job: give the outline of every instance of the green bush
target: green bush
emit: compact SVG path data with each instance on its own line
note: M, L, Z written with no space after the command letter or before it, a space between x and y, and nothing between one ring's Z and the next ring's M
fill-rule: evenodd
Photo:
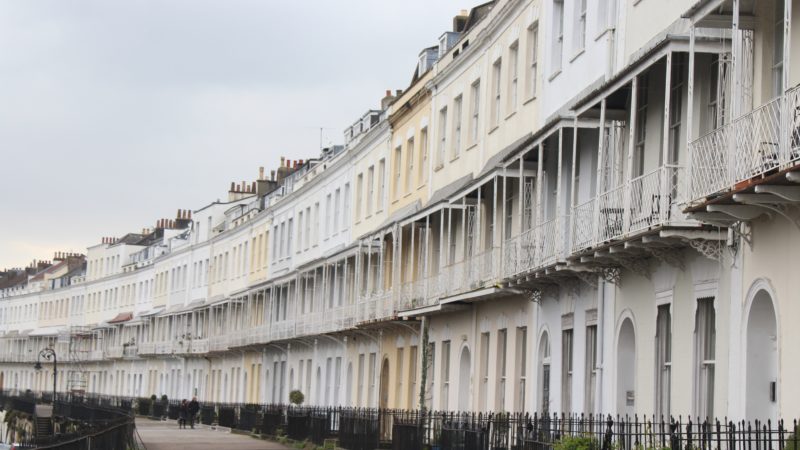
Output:
M290 392L289 397L291 403L295 405L301 405L304 401L304 394L299 390L294 390Z
M800 450L800 436L798 433L798 428L796 427L793 434L788 435L785 439L785 445L784 450Z
M596 450L600 448L599 444L596 440L589 436L563 436L554 446L554 450Z

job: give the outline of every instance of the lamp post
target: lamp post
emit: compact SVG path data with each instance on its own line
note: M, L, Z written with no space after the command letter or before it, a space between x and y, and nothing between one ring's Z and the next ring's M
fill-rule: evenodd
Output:
M42 367L41 362L42 357L47 361L53 360L53 394L52 401L54 404L56 399L57 381L57 358L55 350L51 348L45 348L40 351L38 355L36 364L34 366L34 370L41 370Z

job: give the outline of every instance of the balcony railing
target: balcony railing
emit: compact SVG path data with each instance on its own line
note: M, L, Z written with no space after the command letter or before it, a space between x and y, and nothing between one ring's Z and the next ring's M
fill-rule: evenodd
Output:
M565 235L561 230L568 225L568 216L561 216L546 221L506 241L505 250L504 266L503 271L506 276L511 276L552 265L561 257L564 249L563 242Z
M673 223L687 223L681 217L678 208L680 194L679 185L683 168L675 165L664 165L631 180L573 208L571 247L572 253L581 253L593 247L609 243L614 240L624 239L648 229Z
M139 354L142 355L148 355L155 354L155 343L153 342L146 342L139 344Z
M703 201L708 197L745 187L749 180L763 176L774 170L794 166L800 159L800 87L795 87L787 93L720 127L696 139L689 144L689 150L692 163L692 170L689 189L689 200L693 202Z
M197 354L201 354L209 352L209 339L193 339L189 349L190 353Z
M122 346L112 346L114 347L110 347L107 353L107 357L114 359L121 359L123 355L124 351Z

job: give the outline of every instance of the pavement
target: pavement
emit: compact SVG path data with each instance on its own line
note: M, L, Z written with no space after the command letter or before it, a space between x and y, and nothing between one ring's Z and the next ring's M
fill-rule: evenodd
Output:
M226 430L213 430L208 427L198 426L193 429L179 429L175 421L156 421L140 417L136 421L137 430L147 450L170 450L182 448L188 450L234 449L241 450L284 450L290 448L281 444L253 438L249 436L231 433Z

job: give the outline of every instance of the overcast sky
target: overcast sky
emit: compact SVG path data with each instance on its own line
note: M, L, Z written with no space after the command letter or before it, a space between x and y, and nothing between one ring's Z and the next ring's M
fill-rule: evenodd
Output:
M25 265L33 259L51 259L54 251L83 251L104 236L119 236L151 225L160 217L173 218L177 209L196 209L216 199L224 199L231 180L255 179L259 165L273 170L281 157L304 159L318 155L320 127L324 127L324 144L341 143L343 129L368 109L377 107L385 90L407 87L420 49L434 44L459 10L474 5L467 0L314 0L301 1L241 0L148 0L126 1L0 0L0 268Z

